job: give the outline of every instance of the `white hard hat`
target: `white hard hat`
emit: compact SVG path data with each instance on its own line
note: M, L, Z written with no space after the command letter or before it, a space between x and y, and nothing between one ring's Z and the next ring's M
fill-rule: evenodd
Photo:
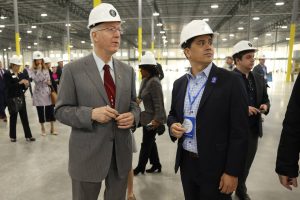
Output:
M184 26L181 32L180 39L180 47L181 47L183 43L192 38L196 36L211 34L215 34L210 27L205 21L201 20L194 20Z
M113 5L106 3L102 3L91 10L89 17L88 26L86 27L90 28L94 26L99 23L104 22L121 22L121 19L116 9Z
M18 66L22 65L22 60L21 56L17 56L15 55L11 57L9 61L10 61L10 65L11 64L20 65Z
M34 53L33 51L33 60L43 59L44 57L43 53L39 51L35 51Z
M61 58L57 58L57 62L63 62L64 61L63 58L59 57Z
M266 59L265 55L264 54L260 54L258 57L258 59Z
M240 52L248 50L254 50L255 52L258 51L256 48L254 48L251 42L244 40L241 41L234 45L233 50L233 54L231 55L234 55Z
M51 63L51 59L48 57L44 57L44 59L43 57L44 63Z
M152 65L156 66L157 64L157 62L156 62L154 54L151 52L148 51L144 53L146 54L142 56L141 59L140 65Z

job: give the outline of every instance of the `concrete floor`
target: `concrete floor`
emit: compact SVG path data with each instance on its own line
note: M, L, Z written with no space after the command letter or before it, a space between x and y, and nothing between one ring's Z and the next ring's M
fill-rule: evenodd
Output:
M59 123L56 123L59 134L58 136L48 135L44 137L40 135L40 128L38 122L36 110L32 105L30 95L27 94L27 102L30 125L34 137L38 140L32 144L25 141L21 124L18 118L17 137L18 141L15 143L11 143L8 136L8 124L0 121L0 200L67 200L71 199L71 185L67 170L68 156L68 141L70 128ZM283 188L279 183L278 178L274 171L276 154L283 119L293 83L286 83L283 81L284 75L279 74L274 76L275 83L272 84L269 93L272 106L270 114L265 118L264 127L264 136L259 142L259 148L248 179L248 191L253 200L300 200L300 188L296 189L291 192ZM158 174L146 174L135 177L134 182L134 188L135 194L138 200L184 200L179 174L174 174L174 165L176 144L172 143L169 138L167 133L157 138L158 147L162 166L162 173ZM165 106L168 113L170 105L170 96L173 82L180 74L177 72L172 72L168 71L165 78L162 82L165 96ZM141 130L137 130L135 134L137 142L140 148L141 136ZM133 167L137 164L138 153L134 154ZM99 199L102 199L103 190ZM238 199L233 195L234 199Z

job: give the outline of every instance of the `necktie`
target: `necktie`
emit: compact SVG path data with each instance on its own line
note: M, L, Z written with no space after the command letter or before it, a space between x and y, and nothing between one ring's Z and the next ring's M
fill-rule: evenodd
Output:
M116 90L114 82L110 73L109 66L110 65L104 65L103 70L104 68L104 85L109 101L112 108L115 108L115 96Z

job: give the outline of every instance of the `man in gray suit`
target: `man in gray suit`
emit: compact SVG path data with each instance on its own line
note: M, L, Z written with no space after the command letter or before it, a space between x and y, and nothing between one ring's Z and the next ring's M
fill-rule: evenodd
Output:
M93 53L76 61L70 63L64 66L56 107L56 116L58 120L67 125L72 127L69 144L69 173L72 179L72 186L73 200L97 200L101 186L101 182L105 179L105 187L104 200L124 200L126 194L127 178L132 162L132 140L130 132L130 127L138 125L140 110L136 102L135 77L135 73L133 68L111 57L119 49L121 29L121 19L116 9L111 4L103 3L91 10L89 18L90 37L94 45Z

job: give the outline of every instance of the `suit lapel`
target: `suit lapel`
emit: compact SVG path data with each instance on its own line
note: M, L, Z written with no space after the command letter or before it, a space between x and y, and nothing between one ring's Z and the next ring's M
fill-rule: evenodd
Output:
M201 98L200 104L198 109L198 113L199 111L204 104L207 99L210 95L213 90L215 85L218 80L217 73L217 67L213 64L208 78L207 81L203 94Z
M252 73L252 74L254 78L254 82L256 90L256 104L259 105L260 103L261 95L262 93L259 80L255 73Z
M85 62L85 66L84 68L91 81L92 81L97 90L103 98L107 105L110 105L108 100L106 92L104 87L103 82L101 78L100 73L98 69L95 61L92 54L90 54L87 58Z
M115 107L118 111L119 110L120 94L123 87L121 86L124 84L123 81L123 76L122 78L121 74L124 74L123 68L120 64L120 62L114 59L113 58L114 71L115 77L116 93L115 101L116 101ZM130 81L132 80L127 80Z

